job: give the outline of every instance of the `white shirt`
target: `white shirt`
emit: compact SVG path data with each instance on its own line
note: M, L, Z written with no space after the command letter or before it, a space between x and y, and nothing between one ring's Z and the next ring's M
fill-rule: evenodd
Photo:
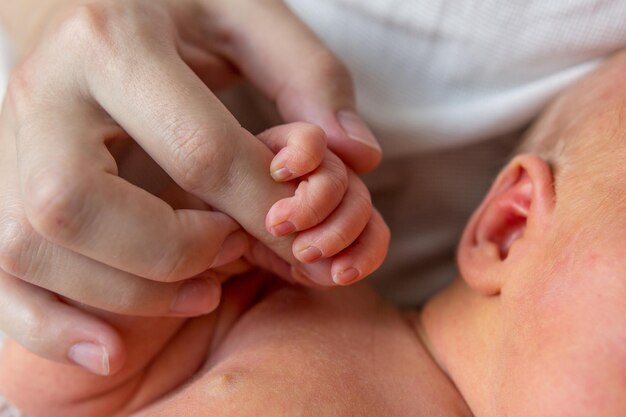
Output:
M374 200L392 229L392 243L387 261L371 281L385 296L399 304L417 304L455 275L453 257L457 241L467 219L482 198L491 181L518 141L519 133L558 92L591 70L610 54L626 46L626 0L287 0L288 4L336 53L350 68L355 78L359 108L383 145L385 159L380 169L367 178Z
M591 69L609 54L626 45L626 1L619 0L287 0L293 10L315 30L350 67L356 80L360 110L380 133L389 156L407 151L440 149L507 133L527 123L554 94Z

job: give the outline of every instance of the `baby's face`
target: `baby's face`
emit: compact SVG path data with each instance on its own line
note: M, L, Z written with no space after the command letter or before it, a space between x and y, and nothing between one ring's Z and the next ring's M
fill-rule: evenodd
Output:
M502 308L497 318L500 349L496 349L499 377L503 391L497 393L504 411L508 409L516 412L509 415L538 415L563 416L626 416L626 207L622 207L621 214L616 210L605 217L595 233L571 233L563 243L561 257L555 253L554 262L534 265L534 277L517 275L510 277L520 283L501 295Z
M580 416L626 417L626 75L626 52L576 87L551 109L533 131L528 152L542 154L539 145L558 139L553 155L563 157L553 161L555 169L533 170L527 166L528 189L521 186L509 201L500 196L510 192L495 193L487 211L479 209L469 224L459 250L459 266L464 275L454 286L437 297L424 310L424 316L431 321L431 337L439 348L442 361L476 415L575 417ZM480 233L473 233L472 222L492 233L483 233L487 241L497 240L509 226L517 228L510 234L510 251L480 252ZM480 287L486 282L490 284L489 292ZM518 210L509 210L506 205L523 207ZM543 161L534 155L532 161ZM506 217L514 213L513 221Z
M626 126L622 121L623 108L599 112L576 130L580 140L587 148L581 148L585 158L578 161L571 157L567 173L564 167L556 178L554 211L548 216L549 226L535 234L529 231L522 261L504 270L503 287L493 317L498 348L493 351L501 391L495 394L505 415L588 416L626 416L626 151Z

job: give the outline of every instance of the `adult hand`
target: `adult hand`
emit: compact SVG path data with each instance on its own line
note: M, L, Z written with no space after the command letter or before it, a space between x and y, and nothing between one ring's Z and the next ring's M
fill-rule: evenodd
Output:
M173 210L168 204L120 178L107 144L129 136L136 140L180 186L228 214L287 259L291 257L291 242L272 238L264 229L264 217L272 203L290 194L290 186L278 187L268 178L259 184L253 174L267 170L272 153L238 125L210 91L228 86L244 75L275 101L286 120L305 120L321 125L328 134L330 147L358 172L376 166L381 154L370 133L354 114L354 98L348 73L329 51L278 1L161 0L95 1L86 4L57 0L59 13L44 18L50 23L13 73L0 122L0 181L4 184L0 212L0 327L33 352L54 360L77 363L98 373L115 372L120 367L124 349L114 331L102 322L74 310L44 289L107 311L144 316L178 315L191 316L211 311L217 304L219 288L208 280L181 281L208 269L224 250L236 253L244 241L236 223L223 213L200 210ZM12 5L2 4L4 17ZM256 217L248 214L259 203Z

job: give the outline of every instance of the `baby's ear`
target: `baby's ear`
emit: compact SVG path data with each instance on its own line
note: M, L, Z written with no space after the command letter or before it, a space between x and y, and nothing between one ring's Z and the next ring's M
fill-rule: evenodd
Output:
M498 295L503 284L502 279L508 275L502 268L516 267L515 263L519 256L513 259L513 250L523 256L523 251L530 246L521 244L541 235L547 226L554 207L555 199L552 172L547 163L536 155L524 154L514 158L501 172L482 203L469 221L459 246L458 261L461 274L470 287L485 295Z

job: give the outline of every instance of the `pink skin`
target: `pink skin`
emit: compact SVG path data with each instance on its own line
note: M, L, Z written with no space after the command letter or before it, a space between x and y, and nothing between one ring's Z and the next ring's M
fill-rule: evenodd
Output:
M0 3L0 21L13 41L19 64L14 68L0 115L0 291L7 301L0 304L0 329L37 354L67 364L76 344L96 342L109 358L111 373L123 362L124 348L115 330L103 321L59 301L58 294L101 310L145 317L192 317L212 311L220 294L217 284L206 280L182 282L231 259L248 243L241 227L321 284L334 286L333 275L354 266L363 278L383 259L379 249L372 263L372 253L339 253L337 260L322 259L314 265L301 263L293 254L293 235L278 239L267 231L263 221L275 202L293 195L293 184L278 184L266 173L274 155L233 117L214 93L245 79L275 104L283 121L305 121L323 127L329 148L358 173L370 172L381 160L381 148L356 112L351 76L341 62L282 1L146 0L22 0ZM136 184L138 179L162 180L166 173L189 192L220 211L185 207L175 210L166 201ZM125 170L126 156L111 149L124 142L138 143L150 158L143 158L134 170ZM351 236L367 241L363 226L347 224ZM365 229L385 229L376 213ZM158 168L153 178L147 171L152 165ZM326 256L343 248L334 244Z
M422 322L441 364L448 371L476 416L625 416L626 412L626 247L626 156L624 144L626 97L626 53L620 53L558 99L529 134L532 140L555 168L554 173L543 158L528 154L517 157L501 173L488 196L469 222L459 248L458 260L462 278L428 304L423 313ZM541 140L558 142L556 147L541 147Z
M280 200L273 205L266 218L266 229L277 237L299 232L293 243L293 254L300 262L309 263L332 257L331 268L334 284L347 285L364 278L380 266L386 254L389 238L389 231L381 217L372 206L369 192L361 180L335 155L326 148L326 134L320 129L311 125L296 123L273 128L257 136L276 154L272 161L270 169L275 180L282 182L296 180L296 190L293 197Z
M440 416L623 416L626 409L624 397L626 364L624 309L626 258L624 250L626 219L623 196L615 202L582 210L568 201L566 187L554 187L553 175L543 158L528 154L517 157L507 166L468 225L459 248L459 264L463 277L426 304L422 313L403 315L360 285L327 293L282 286L252 274L227 284L222 304L214 314L182 323L141 319L133 329L123 325L130 319L109 317L118 327L131 350L128 369L115 376L101 379L75 368L68 368L36 357L12 343L0 357L0 390L32 416L161 416L180 415L207 416L280 415L333 416L337 415ZM626 177L615 163L606 168L617 171L609 191L626 191Z
M453 284L429 301L422 311L403 315L360 285L325 293L283 285L253 274L227 284L222 304L214 314L185 322L169 322L164 319L134 319L105 317L117 326L131 348L128 371L105 379L40 359L11 343L0 357L0 390L33 416L201 416L286 415L323 416L349 415L424 416L626 416L626 271L626 153L623 146L626 55L621 55L558 101L531 133L531 138L561 134L571 142L563 160L553 161L555 172L541 155L527 153L516 157L505 167L468 224L459 246L458 261L461 275ZM590 94L598 99L584 106Z
M74 348L62 353L66 360L98 374L114 374L124 366L127 357L120 335L95 315L87 315L84 308L74 310L69 307L75 303L58 303L59 297L16 280L0 281L1 289L16 296L7 298L6 306L19 305L22 300L36 300L37 308L31 321L37 322L43 317L55 316L62 317L66 325L76 329L70 337L63 328L45 326L45 331L56 332L70 341L77 338L81 345L86 341L96 346L89 355L77 354ZM308 167L316 170L315 175L322 180L320 186L308 189L300 195L309 198L313 205L296 207L295 213L301 212L303 216L323 211L322 200L309 195L313 192L329 193L324 189L335 183L344 183L346 189L350 191L345 166L325 148L325 135L321 129L305 123L293 123L270 129L259 136L259 142L270 145L274 151L284 151L279 157L303 154L310 156ZM305 285L314 285L310 278L303 277L291 268L289 264L260 242L252 239L241 230L228 236L211 266L212 271L224 270L229 275L240 273L250 267L226 265L245 255L248 261L272 271L290 282L295 282L293 276L298 276L298 282ZM171 307L168 298L153 294L154 301L164 302L166 306L176 310L177 316L194 315L195 308L202 307L202 311L211 311L218 305L220 293L219 284L214 273L202 272L193 281L171 284L173 290L178 289L180 295ZM387 241L383 239L373 239L368 227L360 231L359 244L330 259L334 267L351 262L360 267L364 277L381 263L386 253ZM181 213L186 210L209 211L209 206L201 200L187 193L169 179L169 184L160 181L151 191ZM110 146L114 156L123 151L119 166L123 173L132 172L133 164L139 163L145 176L152 175L144 169L153 167L158 179L158 167L145 164L147 155L132 142L121 141ZM342 169L337 172L316 168L325 159L333 156ZM24 334L16 327L20 323L11 320L10 316L0 316L4 329L11 328L16 330L10 334ZM90 334L78 323L88 319L98 331L96 335ZM296 174L307 161L300 158L293 163L288 159ZM372 221L378 227L387 229L379 214L373 213ZM298 147L316 143L322 145L309 152ZM29 332L17 340L24 345L30 345ZM369 199L369 194L358 179L359 192L364 192L364 198ZM134 315L142 315L138 305L134 305ZM291 189L295 189L299 179L295 178L290 185ZM104 361L94 353L99 353L106 357ZM340 200L350 195L336 195ZM150 190L150 184L140 184ZM39 349L34 353L43 354ZM372 215L371 208L367 215Z
M423 408L426 416L470 416L461 398L416 337L410 321L362 285L322 292L292 286L250 275L225 284L223 302L213 314L181 324L146 322L134 334L123 333L131 352L133 368L109 378L95 377L79 369L66 367L38 358L11 342L0 357L0 372L7 377L0 381L0 390L32 417L69 417L87 415L91 417L156 416L187 415L197 417L217 415L224 416L267 416L288 415L321 416L351 415L420 416L413 411ZM35 397L31 387L46 387ZM149 336L153 343L142 343L141 339ZM62 374L64 384L54 384ZM38 370L27 377L26 369Z
M129 366L117 375L105 378L36 357L11 342L0 357L0 391L33 416L155 416L186 415L201 416L282 415L489 416L621 417L626 415L626 240L626 153L624 143L626 96L626 53L622 53L563 95L530 132L532 152L518 156L505 167L468 224L459 246L458 261L461 277L427 303L421 314L403 315L360 286L326 292L280 287L253 275L232 282L225 291L223 303L215 313L198 319L151 319L100 315L117 328L129 347ZM563 140L563 146L541 146L553 139Z

